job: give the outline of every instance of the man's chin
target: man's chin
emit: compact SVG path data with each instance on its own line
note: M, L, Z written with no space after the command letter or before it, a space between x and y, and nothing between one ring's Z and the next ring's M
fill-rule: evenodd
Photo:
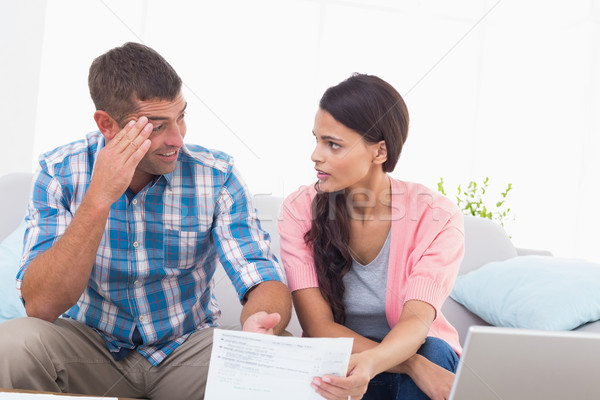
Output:
M167 168L162 168L160 171L162 172L156 175L167 175L172 173L176 168L176 164Z
M150 167L152 168L146 168L147 172L155 176L166 175L167 175L173 172L176 168L176 162L171 165L165 165L162 163L160 163L164 165L158 165L155 164Z

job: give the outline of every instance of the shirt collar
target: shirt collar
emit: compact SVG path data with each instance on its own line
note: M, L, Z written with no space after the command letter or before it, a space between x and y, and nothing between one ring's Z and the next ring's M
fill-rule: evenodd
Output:
M163 175L156 177L155 183L156 181L157 183L161 176L162 177L164 178L167 184L168 189L172 189L172 185L173 177L175 171L172 171L171 173Z
M178 162L177 166L174 171L168 174L162 175L161 175L165 180L169 189L172 189L172 185L173 179L175 172L180 165L181 160L183 154L189 155L189 151L184 143L183 145L180 149L180 152L178 156ZM157 182L160 177L160 175L156 181Z

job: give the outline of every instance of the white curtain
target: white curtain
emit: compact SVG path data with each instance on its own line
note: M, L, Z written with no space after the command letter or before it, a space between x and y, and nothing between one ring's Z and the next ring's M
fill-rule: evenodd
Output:
M281 0L169 1L46 1L33 151L33 156L94 130L93 107L87 89L87 70L94 57L127 41L141 41L162 53L184 79L188 111L188 142L221 149L235 156L240 170L254 193L288 194L302 184L310 184L315 178L310 156L314 141L311 131L318 101L324 90L356 72L375 74L392 83L406 99L411 117L409 138L394 176L434 187L442 176L451 198L459 184L490 178L489 201L492 205L509 182L514 185L507 202L515 219L505 225L517 246L551 250L556 256L585 258L600 261L596 248L600 218L594 206L600 195L599 135L600 53L599 13L597 2L580 0L532 1L402 1L370 0L336 1Z

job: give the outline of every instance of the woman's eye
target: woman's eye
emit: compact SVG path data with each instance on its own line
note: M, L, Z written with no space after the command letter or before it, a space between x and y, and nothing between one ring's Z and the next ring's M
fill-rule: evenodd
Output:
M330 147L335 150L335 149L339 149L341 146L338 144L333 142L329 142Z

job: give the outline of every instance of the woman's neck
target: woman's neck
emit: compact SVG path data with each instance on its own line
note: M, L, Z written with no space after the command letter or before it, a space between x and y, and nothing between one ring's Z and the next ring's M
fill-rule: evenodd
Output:
M374 219L379 216L388 215L390 211L391 201L391 183L387 173L382 171L371 179L366 184L346 189L346 201L351 217L365 221Z

